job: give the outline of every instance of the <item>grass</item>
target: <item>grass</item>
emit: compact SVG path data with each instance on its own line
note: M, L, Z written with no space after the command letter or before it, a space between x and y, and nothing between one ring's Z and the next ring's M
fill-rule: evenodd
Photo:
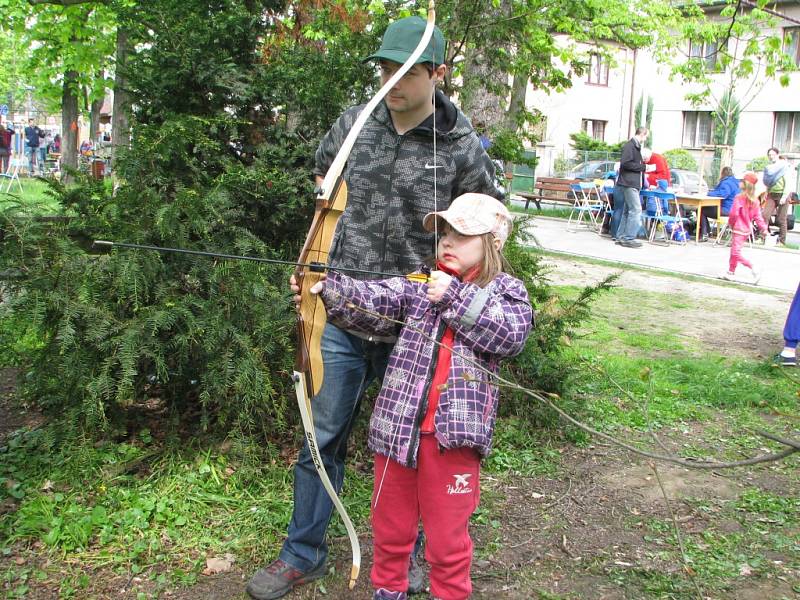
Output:
M152 598L168 587L193 585L205 565L205 557L233 552L246 571L254 563L276 554L291 512L291 457L259 441L240 439L231 444L210 440L186 442L145 429L111 441L67 440L49 427L15 432L0 450L0 502L14 501L17 510L0 515L0 559L22 553L27 562L0 561L0 582L9 598L25 598L44 581L59 582L59 598L88 597L93 569L140 580L138 591ZM797 385L760 359L733 356L683 332L682 311L697 310L697 301L686 297L677 302L668 294L615 288L597 300L592 317L564 350L570 360L584 365L572 382L571 397L582 400L584 420L593 426L625 436L652 429L683 436L682 455L738 459L776 446L753 433L760 428L789 437L797 415ZM710 597L723 597L744 579L776 577L784 567L775 564L779 554L786 568L800 568L800 550L796 536L800 506L797 496L750 485L730 501L688 500L693 512L708 516L710 527L686 537L689 562ZM565 441L554 432L532 429L522 417L498 419L492 455L484 463L485 476L525 485L525 478L559 478ZM647 537L659 540L658 550L646 560L664 568L596 566L594 576L636 598L685 598L695 594L683 570L671 521L653 517L646 521ZM350 464L343 501L362 533L367 533L371 478L368 460L359 452ZM0 358L4 366L17 365L40 343L24 324L7 314L0 318ZM504 544L503 528L511 527L495 509L502 501L488 485L473 522L490 530L489 542L478 554L488 558ZM771 465L765 472L796 491L800 478L796 459ZM735 314L738 309L723 301L703 302L707 309ZM332 520L331 536L342 537L345 533L337 517ZM721 520L737 523L738 531L726 531L716 526ZM534 589L530 597L566 597ZM565 286L559 291L566 297L578 289ZM299 445L299 438L285 442L286 447ZM636 307L636 320L629 317L630 306ZM695 438L696 428L702 428L703 439Z
M19 189L15 186L10 193L0 193L0 212L9 209L16 209L34 215L45 215L60 214L62 210L57 200L48 193L49 188L45 181L35 178L21 178L23 192L19 194Z

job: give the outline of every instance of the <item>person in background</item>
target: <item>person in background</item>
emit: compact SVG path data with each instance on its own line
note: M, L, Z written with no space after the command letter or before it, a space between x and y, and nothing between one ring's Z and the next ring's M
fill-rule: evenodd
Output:
M655 165L645 165L642 159L641 146L648 136L648 129L644 127L639 127L632 138L623 146L622 151L619 174L615 191L615 203L617 199L616 190L621 188L624 203L623 213L617 233L617 243L627 248L639 248L643 244L636 239L641 228L641 208L640 191L644 183L644 172L655 171Z
M721 169L720 179L716 186L708 192L708 196L723 198L720 203L721 216L728 216L734 201L740 190L740 181L734 176L731 166L726 166ZM710 228L709 223L709 219L717 219L718 216L716 207L704 207L701 211L701 241L707 241Z
M744 175L741 184L741 193L736 196L729 215L728 223L732 233L732 238L728 271L720 278L733 281L737 266L741 264L750 269L752 274L752 283L757 284L760 278L760 271L744 258L741 252L743 246L752 233L752 223L755 221L762 235L766 236L768 228L761 214L759 199L767 191L766 187L759 183L756 173L749 172Z
M61 151L61 138L60 134L56 134L54 137L53 142L53 150L51 150L55 153L60 153Z
M427 283L412 282L403 277L374 281L358 281L333 271L310 290L321 295L329 316L365 333L383 336L394 331L398 322L409 323L400 330L370 422L369 447L375 454L372 504L373 560L371 575L374 600L406 600L408 563L417 535L417 523L422 520L427 540L426 557L430 565L430 594L433 599L466 600L472 593L470 574L474 547L469 532L469 519L478 506L480 491L480 460L489 454L498 404L498 391L490 374L498 373L502 359L521 353L533 325L533 313L524 283L503 271L504 261L501 250L512 228L512 215L501 202L485 194L467 193L456 198L447 210L428 213L422 221L426 231L440 231L436 264Z
M36 167L38 155L38 150L40 142L39 129L35 124L34 119L29 119L28 126L24 129L25 143L25 155L28 160L28 175L33 176L35 167Z
M663 180L667 182L667 186L670 186L671 176L669 166L667 160L663 155L653 152L648 148L643 148L642 153L643 159L646 165L655 165L655 169L646 173L648 187L653 188L658 187L658 181ZM645 158L646 154L649 154L649 158Z
M772 147L766 152L770 163L764 168L763 181L769 191L765 201L762 214L764 221L768 224L773 214L777 213L776 221L779 228L779 243L785 245L786 241L788 210L788 198L789 192L785 176L788 168L788 164L785 159L781 157L778 148Z
M784 343L784 347L780 353L774 359L775 363L781 366L797 366L796 348L800 339L800 284L797 289L787 315L783 331Z
M0 125L0 173L5 173L9 170L10 158L12 152L11 145L11 136L4 125Z

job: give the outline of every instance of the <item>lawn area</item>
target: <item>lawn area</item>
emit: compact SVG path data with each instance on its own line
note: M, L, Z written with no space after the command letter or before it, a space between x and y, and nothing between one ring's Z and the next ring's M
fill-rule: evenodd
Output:
M57 200L48 192L49 188L46 182L40 179L22 177L21 182L23 190L22 194L15 185L8 193L0 193L0 212L11 208L17 208L33 215L52 215L61 213L61 208Z
M139 407L139 426L96 442L66 441L14 398L12 378L25 365L14 359L36 343L23 325L0 311L0 421L8 424L0 430L0 578L6 598L244 598L244 582L255 568L276 556L291 510L291 467L300 438L298 431L279 431L272 446L247 438L210 440L200 431L176 431L177 417L161 414L155 401ZM784 461L728 470L695 470L641 459L605 441L590 438L563 424L550 429L533 428L520 416L498 420L493 455L484 463L481 506L473 518L475 599L796 598L800 591L800 482L797 454ZM557 400L588 424L643 449L693 459L736 460L778 450L778 445L757 434L758 430L800 440L798 401L800 375L770 366L788 304L785 296L629 271L594 305L592 318L564 346L572 361L580 365L568 397ZM338 516L332 521L330 574L318 583L295 592L290 598L369 598L371 457L361 446L367 415L362 415L354 437L343 500L359 531L365 555L360 582L352 593L345 588L350 548ZM551 257L553 280L562 296L574 295L587 282L580 263ZM219 574L208 567L210 558L227 559ZM591 265L595 278L615 269ZM748 319L754 306L760 308L758 323Z

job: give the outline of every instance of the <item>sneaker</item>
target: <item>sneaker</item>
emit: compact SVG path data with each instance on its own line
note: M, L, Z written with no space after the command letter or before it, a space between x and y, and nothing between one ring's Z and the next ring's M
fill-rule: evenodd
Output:
M380 588L375 591L373 596L373 600L407 600L407 596L406 592L398 591L390 591L383 588Z
M754 286L758 284L761 278L762 272L761 274L761 269L757 267L753 267L751 270L752 272L753 282Z
M643 246L643 244L637 240L622 240L620 243L621 246L629 248L639 248Z
M415 547L415 552L413 552L410 558L408 574L408 594L419 594L424 590L425 584L425 574L418 560L418 553Z
M720 277L721 279L731 281L735 280L735 274L730 272L724 272Z
M326 572L324 563L321 564L306 572L302 572L280 559L278 559L256 572L246 586L247 593L256 600L274 600L282 597L291 591L294 587L302 585L323 577Z
M773 357L773 363L778 366L797 366L797 360L796 356L792 357L786 357L779 353Z

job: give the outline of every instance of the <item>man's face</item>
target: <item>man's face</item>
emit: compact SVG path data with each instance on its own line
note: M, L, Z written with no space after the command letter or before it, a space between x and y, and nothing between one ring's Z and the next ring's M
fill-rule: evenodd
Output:
M418 109L426 104L430 104L435 84L444 73L445 67L441 66L431 74L425 64L416 64L396 83L385 97L385 101L389 109L394 112L410 112ZM380 60L380 76L382 85L386 83L402 65L392 61Z
M646 130L645 132L638 134L635 135L636 139L641 143L645 142L648 136L648 132Z

